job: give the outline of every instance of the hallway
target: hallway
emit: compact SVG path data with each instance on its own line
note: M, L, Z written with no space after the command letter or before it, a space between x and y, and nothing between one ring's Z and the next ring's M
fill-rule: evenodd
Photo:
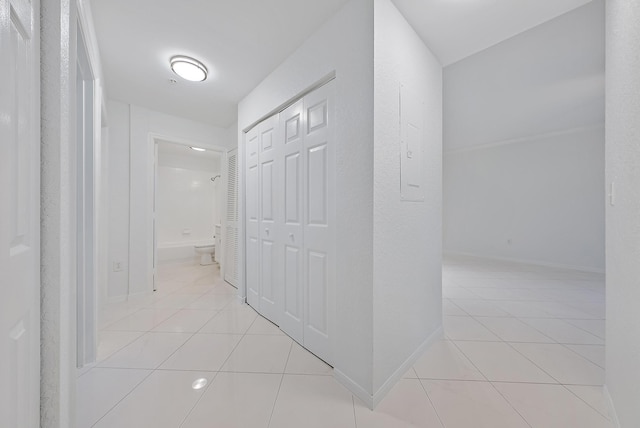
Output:
M99 362L93 367L78 374L78 426L107 428L144 427L189 428L222 427L394 427L563 427L610 427L601 391L604 376L604 288L602 275L452 257L445 262L443 273L444 320L446 339L434 344L373 413L333 379L331 368L303 349L249 307L236 301L235 290L219 278L217 267L182 264L160 266L158 292L149 297L111 305L105 309L100 333ZM208 382L202 389L192 389L194 381L204 378Z

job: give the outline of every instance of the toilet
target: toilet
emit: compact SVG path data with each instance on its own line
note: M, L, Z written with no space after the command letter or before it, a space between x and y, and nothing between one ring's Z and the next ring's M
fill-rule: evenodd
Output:
M194 248L196 253L201 256L200 265L209 265L213 264L213 255L215 251L215 243L200 245L196 245Z

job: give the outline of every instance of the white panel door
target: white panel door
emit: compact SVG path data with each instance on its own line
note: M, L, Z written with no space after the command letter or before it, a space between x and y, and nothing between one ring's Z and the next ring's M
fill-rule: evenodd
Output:
M40 217L39 194L40 190L39 113L39 67L38 36L39 4L37 0L0 0L0 213L0 422L0 426L34 428L39 426L40 314L40 250L39 233Z
M281 158L283 159L280 186L283 196L281 204L283 211L283 226L277 242L282 259L280 267L281 277L280 285L281 309L280 328L296 341L303 345L303 303L303 257L304 253L303 242L303 181L304 159L303 142L304 112L302 99L280 114L280 139L283 143Z
M246 205L246 243L245 247L246 255L246 278L247 302L252 306L257 309L259 308L260 280L260 267L259 248L260 232L259 209L260 184L259 177L259 153L260 135L258 126L246 134L246 176L245 185Z
M303 182L304 190L304 264L305 276L303 281L304 287L304 346L312 352L329 363L332 363L330 336L331 322L334 318L334 297L332 284L335 284L335 238L334 234L335 214L334 200L335 190L335 142L333 136L333 83L329 83L304 97L304 137L303 141L305 166Z
M259 306L254 308L277 325L280 313L278 309L279 299L276 287L279 281L279 274L278 267L280 262L276 244L276 239L280 233L279 195L281 190L279 184L280 164L278 130L278 116L276 115L264 121L259 126L259 224L259 260L260 271Z

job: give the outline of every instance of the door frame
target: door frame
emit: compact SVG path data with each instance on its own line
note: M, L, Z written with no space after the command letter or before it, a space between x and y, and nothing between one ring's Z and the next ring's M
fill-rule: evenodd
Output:
M212 144L192 141L187 139L149 131L147 141L147 152L150 157L149 160L151 166L148 178L153 193L149 201L145 214L147 224L149 225L152 238L147 244L147 252L153 256L147 265L146 270L150 285L150 293L157 290L155 282L156 272L158 264L157 259L157 233L155 225L155 220L157 193L157 178L158 162L157 141L161 140L188 147L201 147L207 150L214 151L221 153L220 165L221 171L221 186L225 189L227 181L227 171L224 170L224 165L227 161L227 156L228 148ZM223 190L220 197L222 202L226 200L226 190ZM221 229L222 237L222 245L224 246L226 232ZM221 222L224 216L221 215Z

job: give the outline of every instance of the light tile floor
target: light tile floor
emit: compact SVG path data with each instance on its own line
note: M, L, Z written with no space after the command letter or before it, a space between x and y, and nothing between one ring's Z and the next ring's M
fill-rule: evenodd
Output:
M235 290L219 278L217 267L182 264L162 266L159 273L159 291L149 296L109 305L102 311L98 363L78 372L78 427L123 428L251 428L255 427L288 428L392 428L417 427L474 428L524 427L611 428L601 388L604 378L604 279L602 275L466 258L448 258L443 265L443 304L445 337L430 348L373 412L334 379L331 368L284 335L280 330L234 297ZM204 389L194 390L191 383L200 378L208 379Z

